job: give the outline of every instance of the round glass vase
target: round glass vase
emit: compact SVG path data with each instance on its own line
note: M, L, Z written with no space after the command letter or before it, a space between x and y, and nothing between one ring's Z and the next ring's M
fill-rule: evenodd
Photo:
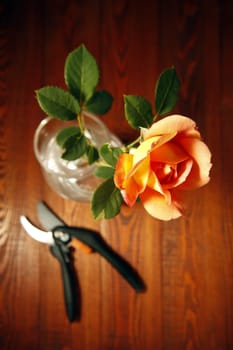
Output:
M95 164L89 164L85 156L74 161L68 161L61 158L62 150L56 141L56 137L60 130L66 127L74 125L77 126L77 120L71 121L63 121L55 118L47 117L41 121L34 135L34 153L41 167L45 180L52 189L63 198L84 202L90 201L93 192L100 182L98 178L94 176ZM100 148L101 145L108 142L114 146L121 146L121 143L119 139L109 131L105 124L96 116L85 112L83 115L86 129L85 133L95 147Z

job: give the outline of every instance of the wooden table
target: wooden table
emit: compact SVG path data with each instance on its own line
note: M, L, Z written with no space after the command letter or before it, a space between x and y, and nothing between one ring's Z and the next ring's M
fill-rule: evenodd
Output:
M5 349L122 350L156 349L177 350L233 350L233 256L232 215L233 93L232 46L233 28L232 24L233 8L232 2L227 0L199 1L192 0L170 1L97 1L53 0L51 1L2 1L0 5L0 88L0 180L0 349ZM132 210L124 207L120 215L109 221L95 221L92 217L88 205L62 199L46 185L32 150L33 134L43 115L36 102L34 91L42 86L51 84L64 87L63 68L66 55L83 42L95 56L101 69L101 87L109 90L115 97L113 108L103 119L110 129L125 141L134 136L124 119L122 94L139 94L153 102L155 81L162 70L174 64L182 82L180 99L175 111L195 119L213 155L213 167L209 185L191 194L187 216L171 222L160 222L148 216L139 204ZM19 224L19 215L25 214L38 225L35 208L39 199L46 201L68 224L81 225L99 230L108 243L135 267L146 283L147 292L138 294L97 254L87 255L77 250L75 254L75 264L80 287L81 319L71 324L66 320L59 264L50 254L47 247L29 238Z

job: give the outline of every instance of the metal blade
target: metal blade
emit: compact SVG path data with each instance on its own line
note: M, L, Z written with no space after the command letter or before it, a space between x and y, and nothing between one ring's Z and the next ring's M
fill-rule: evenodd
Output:
M40 201L37 204L37 212L38 218L41 224L46 230L51 231L54 227L59 226L63 226L66 224L47 206L44 202Z
M20 216L20 220L21 224L27 233L34 239L40 242L52 245L54 244L54 240L52 234L52 232L47 232L39 229L35 226L24 216Z

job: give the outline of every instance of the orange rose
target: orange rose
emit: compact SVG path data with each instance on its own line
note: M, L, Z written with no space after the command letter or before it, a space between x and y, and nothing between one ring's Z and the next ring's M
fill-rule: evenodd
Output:
M163 220L168 220L176 218L182 215L184 207L184 202L183 195L184 191L194 189L205 185L209 180L209 173L211 166L210 160L211 156L209 149L201 140L200 133L197 131L195 122L189 118L179 115L172 115L154 123L149 129L143 130L143 142L135 149L133 154L124 153L120 155L116 167L114 178L115 185L120 189L125 202L128 206L132 207L139 196L144 207L151 216Z

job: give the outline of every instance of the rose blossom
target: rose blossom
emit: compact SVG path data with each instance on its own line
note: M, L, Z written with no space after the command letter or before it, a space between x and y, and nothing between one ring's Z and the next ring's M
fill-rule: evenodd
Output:
M208 183L209 179L209 173L211 166L210 160L211 154L205 143L201 141L200 133L197 131L195 122L189 118L179 115L171 115L155 123L148 129L143 129L143 142L136 149L133 154L124 153L120 155L116 167L114 178L115 185L120 189L125 202L128 206L132 207L139 196L142 203L147 212L154 217L163 220L168 220L177 218L183 214L184 206L184 200L183 195L185 191L200 187Z

